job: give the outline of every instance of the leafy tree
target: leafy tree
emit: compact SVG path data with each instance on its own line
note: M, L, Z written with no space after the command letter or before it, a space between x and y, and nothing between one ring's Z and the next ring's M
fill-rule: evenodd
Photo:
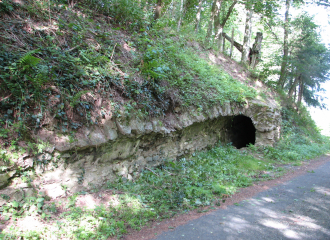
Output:
M289 26L289 13L291 4L291 0L286 0L286 9L285 13L284 30L283 50L283 58L281 66L280 78L277 85L283 88L283 86L285 82L285 75L286 71L288 54L289 54L288 47Z
M330 52L321 41L320 37L317 31L318 26L313 22L313 18L307 15L305 12L293 21L292 20L293 29L296 33L295 37L291 39L290 49L291 55L288 59L289 67L290 71L286 70L285 76L293 76L295 80L287 82L287 88L289 88L288 97L292 97L298 86L298 94L294 94L297 98L297 104L300 105L303 99L307 105L310 105L316 107L324 107L319 100L318 92L322 91L320 84L329 79L330 61Z
M215 35L214 39L219 42L220 51L222 50L221 47L222 38L223 34L223 30L227 22L233 11L235 6L238 1L236 0L232 1L229 3L225 1L221 0L214 0L212 4L211 12L210 14L207 32L205 43L207 45L209 44L213 30L214 30L215 34Z

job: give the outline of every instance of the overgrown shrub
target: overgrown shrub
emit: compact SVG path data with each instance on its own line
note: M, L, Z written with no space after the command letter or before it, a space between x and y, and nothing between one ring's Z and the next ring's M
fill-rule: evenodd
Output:
M110 17L112 23L120 25L123 29L123 27L127 28L131 30L138 30L147 28L150 23L149 19L152 14L152 11L145 11L143 1L119 0L85 0L81 2L87 7L92 10L106 15Z

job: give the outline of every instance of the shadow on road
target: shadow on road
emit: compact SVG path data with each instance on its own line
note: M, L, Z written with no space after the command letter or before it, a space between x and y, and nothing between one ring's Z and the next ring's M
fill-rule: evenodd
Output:
M267 239L301 239L326 240L330 239L330 161L315 170L308 172L276 187L267 190L258 194L254 197L235 204L224 210L222 209L200 218L189 222L185 225L179 227L173 231L164 233L156 239L213 239L242 239L246 240Z

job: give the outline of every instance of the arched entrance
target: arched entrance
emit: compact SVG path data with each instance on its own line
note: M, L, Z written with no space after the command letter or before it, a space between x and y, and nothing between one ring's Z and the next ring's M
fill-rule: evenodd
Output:
M243 115L236 115L238 116L234 116L227 126L227 141L231 142L233 146L234 146L238 149L243 148L241 147L246 147L250 144L255 144L256 134L256 129L253 124L251 118L247 117Z

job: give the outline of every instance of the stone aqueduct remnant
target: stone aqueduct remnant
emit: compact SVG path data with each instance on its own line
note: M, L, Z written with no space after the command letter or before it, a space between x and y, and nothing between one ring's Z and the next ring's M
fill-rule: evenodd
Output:
M57 158L56 169L51 164L37 170L44 183L44 186L58 184L64 184L72 191L79 191L82 187L101 186L107 182L116 179L119 175L131 180L142 169L162 164L166 160L173 159L213 145L220 141L226 143L232 142L233 146L240 148L252 143L258 146L267 145L273 145L279 136L280 114L280 107L272 100L263 101L259 100L253 100L245 105L234 105L228 103L222 106L214 106L202 112L192 107L185 110L177 109L176 114L169 114L161 119L142 120L136 119L105 119L100 126L82 129L76 135L75 142L64 136L60 137L53 132L44 130L39 133L38 137L51 144L51 150L43 158Z

